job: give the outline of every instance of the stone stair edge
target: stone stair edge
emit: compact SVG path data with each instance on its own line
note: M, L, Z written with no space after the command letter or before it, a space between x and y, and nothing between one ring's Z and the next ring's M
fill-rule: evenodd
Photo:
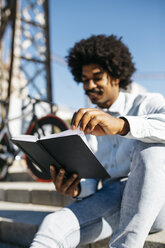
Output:
M0 241L0 248L29 248L26 246L27 247L23 246L20 246L13 244L5 242Z
M37 189L54 190L55 192L55 187L53 183L51 182L41 182L33 181L35 182L31 181L2 181L4 182L0 182L0 190L3 189L21 189L19 190L26 189L30 190L33 189Z
M39 204L25 203L12 202L0 201L0 211L4 210L9 211L9 210L18 211L22 211L20 210L27 211L55 211L61 208L62 207L54 206L47 205L41 204L43 205ZM1 215L0 217L1 219Z
M49 205L64 206L74 200L70 197L64 196L57 192L53 183L51 182L47 183L39 182L0 182L0 201L14 202L25 203L31 203L36 204Z
M8 193L17 192L21 192L20 194L26 191L31 192L33 191L35 198L39 194L40 198L44 197L47 202L48 199L48 204L43 205L45 201L38 201L39 203L35 202L31 203L23 203L4 201L0 201L0 210L12 210L14 204L16 207L16 211L22 211L23 208L26 211L31 211L38 212L37 210L45 212L49 212L54 211L59 208L54 206L55 201L50 201L52 194L58 196L57 192L55 190L53 183L37 182L32 179L28 172L24 171L16 171L16 173L13 169L8 178L8 181L0 182L0 199L3 192L8 191ZM0 240L0 248L29 248L29 242L32 237L37 229L36 225L33 225L33 230L31 225L24 223L13 221L9 218L0 218L0 227L2 224L6 225L6 229L14 232L16 226L19 234L21 228L21 234L22 232L22 226L24 230L31 230L31 236L27 236L29 240L26 240L27 243L23 242L17 242L17 235L12 234L13 236L11 244L8 239L8 234L6 239L2 241ZM157 233L148 236L145 244L144 248L165 248L165 231ZM109 238L92 244L78 246L78 248L108 248ZM61 206L69 200L62 199L59 195L58 201L64 203ZM46 196L45 193L49 193ZM0 235L1 233L1 227L0 229ZM9 207L10 203L12 205ZM5 242L9 242L8 244ZM29 181L22 181L27 180Z
M39 224L40 223L42 219L47 213L45 213L40 219L33 223L32 221L32 223L21 222L19 218L18 222L17 220L12 221L12 218L0 218L0 228L1 230L0 235L0 240L4 242L9 242L13 244L22 246L22 248L26 248L30 243L34 235L38 228ZM145 244L144 248L161 248L165 247L165 230L161 232L149 235L145 243ZM95 243L83 246L77 246L80 248L108 248L108 243L109 239L104 239L106 240L99 241ZM25 240L16 240L19 238L17 238L22 232L23 231L24 233L28 233L28 235ZM34 215L37 213L33 213L32 217L36 216ZM10 241L8 238L10 233ZM3 229L3 234L2 232ZM34 218L33 219L34 222Z

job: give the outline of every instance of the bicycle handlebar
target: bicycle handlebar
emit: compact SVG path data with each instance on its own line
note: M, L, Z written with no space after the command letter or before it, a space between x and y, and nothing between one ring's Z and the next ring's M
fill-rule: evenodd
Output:
M23 116L27 116L32 111L34 115L35 111L35 106L37 103L44 102L50 104L52 112L55 113L58 111L58 105L55 104L50 102L47 100L40 99L31 97L30 95L27 95L28 100L29 99L28 103L24 106L23 105L21 109L22 111L25 110L31 103L32 108L33 109L28 112L29 113L23 114ZM5 122L12 121L20 118L20 116L17 116L11 119L8 119L8 113L6 112L4 119ZM8 106L8 98L6 101L2 100L0 100L0 104L2 104L5 108L6 110Z
M51 106L55 105L57 108L57 105L56 104L44 99L35 98L30 96L31 95L27 95L27 96L29 100L29 101L26 105L22 107L22 110L26 109L29 105L31 103L33 105L38 104L36 103L44 102L50 104Z
M30 96L31 95L27 95L27 97L29 100L29 101L26 105L22 107L22 110L26 109L26 107L30 104L28 103L34 104L38 104L36 103L42 102L49 103L47 104L58 106L56 104L44 99L35 98ZM6 100L1 100L0 98L0 104L1 104L6 107L8 105L9 101L8 99Z

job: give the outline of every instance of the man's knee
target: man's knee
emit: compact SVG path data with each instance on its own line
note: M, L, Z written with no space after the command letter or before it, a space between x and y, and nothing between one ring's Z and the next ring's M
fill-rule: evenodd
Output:
M165 204L164 204L154 222L150 232L152 233L153 232L158 232L164 230L165 230Z
M80 238L79 227L79 223L76 217L73 212L69 209L68 208L64 208L60 210L50 214L45 217L36 235L34 240L37 245L38 240L43 240L43 244L51 243L52 246L49 247L65 247L63 248L72 247L76 247L79 242ZM33 246L36 247L38 246Z
M155 168L156 171L156 169L161 167L164 172L165 172L165 155L164 157L165 151L165 144L159 144L155 143L153 144L141 142L137 142L135 146L133 157L132 165L134 164L138 164L138 166L143 166L145 170L146 169L150 169Z

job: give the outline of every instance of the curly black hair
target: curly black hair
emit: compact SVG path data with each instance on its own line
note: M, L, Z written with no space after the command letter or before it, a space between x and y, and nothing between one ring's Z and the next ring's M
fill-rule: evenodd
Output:
M122 37L118 38L114 35L107 36L105 35L93 35L87 39L83 39L76 43L75 43L74 47L69 50L69 54L66 58L70 69L75 81L80 82L82 81L82 65L92 64L91 63L100 65L112 78L116 78L120 79L119 87L126 89L128 85L132 82L131 77L134 71L136 70L133 61L132 63L132 58L131 54L125 44L121 41Z

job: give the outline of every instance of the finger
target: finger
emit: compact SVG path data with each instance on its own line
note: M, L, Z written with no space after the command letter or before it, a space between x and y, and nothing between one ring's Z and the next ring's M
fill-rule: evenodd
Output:
M51 177L54 183L56 176L56 171L54 166L52 165L50 165L50 171Z
M93 112L89 111L87 111L82 117L80 125L80 130L84 131L93 117L93 113L92 115Z
M77 113L76 111L73 115L71 122L71 126L75 126L74 125L75 116L77 115Z
M84 108L79 110L74 118L74 124L77 128L78 125L80 125L80 129L83 130L84 130L91 118L95 117L94 116L99 114L100 110L99 110L95 108Z
M81 130L85 131L86 127L88 129L89 126L91 130L91 127L92 129L91 122L92 120L96 118L96 119L99 118L99 115L102 115L102 111L101 113L100 110L96 109L89 109L83 116L81 120L81 122L80 126Z
M82 179L76 179L72 185L68 188L67 193L69 195L73 197L75 197L79 194L80 186L79 188L80 180Z
M72 121L72 129L76 129L79 125L84 114L86 113L87 109L85 108L81 108L83 109L79 109L74 115L74 119Z
M55 185L57 190L60 191L61 191L61 189L65 176L65 170L64 169L60 169L60 170L55 179Z
M96 117L91 118L88 123L84 130L84 133L92 133L90 132L94 131L94 129L98 126L100 122L100 118L95 116Z
M62 191L62 193L66 193L72 184L74 183L78 176L77 174L73 174L70 178L65 181L65 184L64 182L61 189Z

